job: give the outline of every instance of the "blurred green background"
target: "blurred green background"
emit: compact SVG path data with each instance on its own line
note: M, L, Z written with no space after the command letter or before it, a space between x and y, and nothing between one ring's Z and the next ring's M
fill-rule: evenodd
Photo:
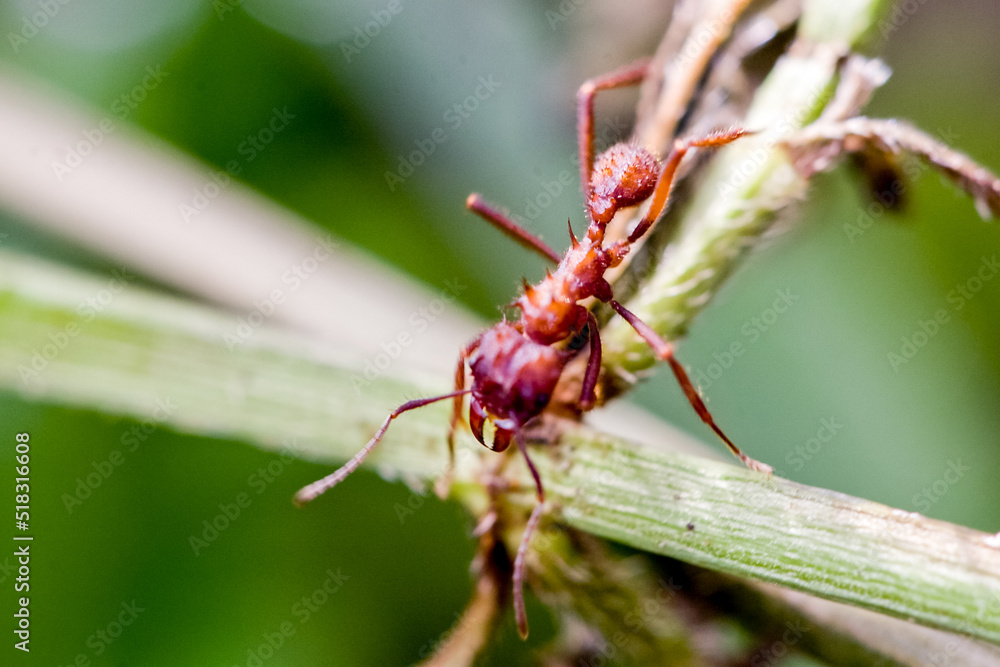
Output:
M3 66L30 72L122 123L135 124L219 168L238 155L239 144L285 107L296 119L242 171L243 182L437 290L456 275L471 286L460 299L487 321L515 294L522 276L537 280L544 265L465 212L464 196L475 190L526 218L530 228L561 247L566 217L583 217L575 183L535 219L527 204L565 171L575 174L573 95L582 80L652 51L666 22L667 8L653 3L512 3L497 7L460 3L208 1L48 3L25 0L2 5ZM430 498L402 527L392 507L410 497L410 490L365 471L309 512L294 512L289 499L299 486L329 471L326 467L281 459L238 442L222 442L156 430L129 452L131 420L44 404L1 392L3 470L10 471L13 433L31 432L35 547L32 575L33 650L29 658L4 645L4 664L71 664L80 657L101 665L249 665L257 654L268 665L406 665L419 660L450 627L469 595L470 522L459 508ZM744 449L789 477L991 532L1000 531L1000 347L1000 279L986 282L959 310L947 296L1000 250L1000 229L979 219L968 199L928 170L914 181L905 213L882 217L859 237L844 233L869 204L850 171L820 178L793 224L758 250L693 327L678 353L701 382L717 419ZM1000 8L991 0L917 3L880 51L896 73L869 108L869 115L906 117L1000 172ZM1 244L100 272L115 265L0 212ZM631 399L717 447L666 372L656 372ZM524 664L553 631L542 606L535 603L531 642L517 641L509 618L492 664ZM390 189L385 174L438 126L447 137L412 175ZM244 492L252 501L219 537L195 556L188 539ZM68 510L61 498L119 448L126 459L83 503ZM887 358L943 307L949 319L909 362L894 369ZM329 571L349 578L304 620L299 601L323 586ZM167 73L127 114L119 98L141 83L151 68ZM597 112L627 122L635 94L615 93ZM30 40L11 40L44 4L58 10ZM125 604L143 609L110 644L101 639ZM3 613L13 608L11 558L0 552ZM483 85L492 82L478 107L462 117L447 111ZM777 290L790 290L798 300L772 322L768 313ZM737 340L746 353L724 370L717 357ZM273 653L265 647L285 622L296 629ZM831 420L839 425L829 442L812 441ZM945 472L957 465L964 471L956 483L942 484ZM3 498L12 497L11 474L2 474Z

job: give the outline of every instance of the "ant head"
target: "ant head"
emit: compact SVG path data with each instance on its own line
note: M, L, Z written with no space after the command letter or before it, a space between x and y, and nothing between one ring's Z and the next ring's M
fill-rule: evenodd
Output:
M590 199L588 204L594 221L600 224L607 224L619 209L638 204L649 197L654 190L660 171L659 161L648 151L635 144L620 143L613 146L596 158L590 182Z
M469 420L471 431L479 442L492 451L501 452L509 447L513 434L513 430L498 425L490 418L479 399L474 396L470 403Z
M479 345L468 360L472 373L472 400L470 404L470 425L477 439L489 448L500 451L509 444L511 436L522 426L545 409L567 362L572 355L549 345L535 342L509 324L498 324L482 334ZM492 441L483 437L483 428L491 420L495 431Z

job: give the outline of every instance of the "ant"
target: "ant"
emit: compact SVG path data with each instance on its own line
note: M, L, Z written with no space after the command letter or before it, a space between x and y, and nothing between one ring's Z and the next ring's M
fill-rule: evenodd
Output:
M749 133L737 128L691 139L676 140L663 163L645 149L633 143L619 143L595 158L593 108L596 92L642 83L646 75L649 61L643 60L611 73L585 81L577 93L579 158L588 226L584 239L576 239L570 223L571 246L563 256L473 193L467 198L466 207L520 243L558 265L536 286L524 285L524 292L511 306L520 310L520 319L512 323L505 319L479 335L461 350L456 370L454 392L409 401L393 410L363 449L334 473L301 489L294 498L299 505L309 502L345 479L356 470L385 434L392 420L406 412L441 400L454 400L448 435L449 454L454 458L454 435L462 417L465 394L471 394L468 424L477 440L492 451L503 452L514 442L525 459L536 486L537 505L532 511L516 555L513 571L513 598L518 629L522 637L528 636L523 594L525 559L530 538L540 520L545 500L544 487L520 432L544 412L567 363L589 342L589 354L578 405L581 413L595 406L602 348L597 319L580 301L593 297L611 306L671 369L696 413L750 469L771 473L771 468L743 454L717 425L682 365L675 358L673 347L613 297L612 287L603 274L621 263L633 245L647 233L666 209L674 177L683 158L691 149L723 146ZM620 209L635 206L651 198L649 209L626 239L605 244L606 227ZM487 444L483 425L492 421L494 438ZM471 371L472 387L465 388L467 363Z

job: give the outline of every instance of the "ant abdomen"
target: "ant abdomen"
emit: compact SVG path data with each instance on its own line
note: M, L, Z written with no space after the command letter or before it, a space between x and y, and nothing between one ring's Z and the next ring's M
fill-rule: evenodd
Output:
M660 161L648 151L637 144L621 143L613 146L598 156L595 162L590 181L590 208L595 222L607 224L619 209L635 205L650 197L655 188L661 170Z

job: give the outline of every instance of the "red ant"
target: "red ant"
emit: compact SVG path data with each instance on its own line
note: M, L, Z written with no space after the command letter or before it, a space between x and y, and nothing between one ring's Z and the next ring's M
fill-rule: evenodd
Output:
M580 302L593 296L612 306L670 367L698 415L750 469L771 472L771 468L744 455L717 425L686 372L674 356L673 346L613 298L611 285L603 278L606 271L620 264L636 241L645 235L665 210L675 173L686 153L693 148L724 146L747 133L741 129L733 129L694 139L676 140L663 165L651 153L636 144L620 143L594 158L593 103L596 92L640 83L646 77L647 61L643 61L584 83L578 91L578 138L582 184L589 226L582 242L575 237L570 226L571 246L562 258L541 240L472 193L465 206L523 245L559 265L536 286L525 285L524 292L512 305L522 311L519 322L502 321L479 335L461 350L455 376L455 391L444 395L408 401L394 410L360 452L334 473L301 489L294 499L299 505L311 501L349 476L380 441L391 421L403 413L441 400L454 399L448 435L449 452L454 456L454 434L461 419L465 394L471 394L468 423L477 440L493 451L502 452L514 441L525 459L536 486L538 502L529 519L514 561L513 587L515 612L520 634L528 635L523 595L523 579L528 542L539 521L545 497L541 480L519 432L546 409L564 368L589 339L590 349L578 407L582 413L594 408L602 349L597 320ZM652 197L649 209L627 238L605 245L605 229L618 210L637 205ZM494 439L487 445L483 432L487 419L494 424ZM466 363L471 368L472 386L465 389Z

